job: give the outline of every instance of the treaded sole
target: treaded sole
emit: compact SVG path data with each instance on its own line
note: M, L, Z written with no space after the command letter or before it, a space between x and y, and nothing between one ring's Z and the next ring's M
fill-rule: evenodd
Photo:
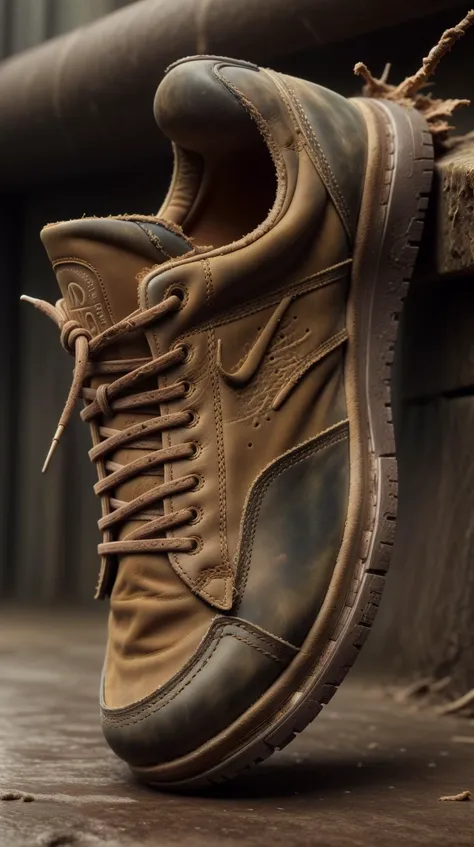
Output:
M330 700L356 659L367 637L378 610L394 541L397 506L398 482L393 423L390 374L398 331L399 318L414 268L430 193L433 165L432 137L421 115L392 103L380 101L356 100L369 128L372 123L372 141L380 145L381 126L385 129L385 164L376 205L367 186L362 201L360 230L366 229L359 239L366 242L360 250L362 257L356 262L357 242L354 259L359 275L374 277L356 307L367 315L367 325L359 336L367 340L359 352L361 367L365 367L364 385L370 461L367 512L369 519L362 534L359 556L354 566L351 585L337 623L307 679L264 728L236 752L208 771L195 777L178 781L163 781L153 778L153 768L134 770L139 778L162 789L181 791L201 789L224 782L283 748L314 719ZM371 228L380 232L378 244L371 243ZM378 125L379 139L373 137L374 125Z

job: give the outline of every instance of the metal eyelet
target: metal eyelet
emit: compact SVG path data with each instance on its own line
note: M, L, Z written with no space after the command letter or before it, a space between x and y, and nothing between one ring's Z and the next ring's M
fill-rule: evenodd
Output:
M195 554L199 552L202 548L203 544L202 543L202 539L196 536L192 536L188 539L192 544L191 550L187 551L191 554Z
M196 442L187 442L188 445L192 450L188 457L189 459L193 459L197 457L199 454L201 450L200 445Z
M182 396L187 397L191 394L194 389L193 385L188 381L184 380L179 383L183 388L183 392Z
M183 425L186 426L184 427L190 428L196 425L198 421L198 416L197 414L194 410L188 409L184 411L189 415L189 421Z
M189 507L189 511L192 513L192 517L188 520L189 524L193 525L199 522L201 518L201 511L195 507Z
M183 364L189 362L192 357L193 353L192 349L191 348L188 344L184 343L180 343L177 348L182 350L184 355L183 362Z
M201 475L197 474L193 474L189 477L193 482L193 486L189 489L192 490L198 490L203 487L204 481Z
M187 299L187 293L185 289L181 286L177 285L173 285L166 291L165 298L176 296L180 302L180 308L182 308Z

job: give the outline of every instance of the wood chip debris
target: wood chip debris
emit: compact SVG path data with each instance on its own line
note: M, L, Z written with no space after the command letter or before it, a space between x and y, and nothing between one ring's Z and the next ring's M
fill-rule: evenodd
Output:
M460 802L465 801L471 801L471 791L466 790L454 795L446 795L439 798L440 801L456 801Z
M35 799L34 795L29 794L24 792L13 790L7 791L0 791L0 801L13 801L20 800L24 802L33 802Z
M0 800L6 801L21 800L22 796L21 792L17 791L4 791L0 793Z

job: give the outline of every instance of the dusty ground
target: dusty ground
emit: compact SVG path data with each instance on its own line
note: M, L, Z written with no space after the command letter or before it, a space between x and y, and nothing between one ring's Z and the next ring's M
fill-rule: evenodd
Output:
M99 845L125 847L182 845L186 847L229 847L250 845L340 847L413 845L466 847L474 845L474 802L439 802L439 796L474 788L474 725L411 710L377 694L357 676L347 683L314 724L286 750L224 788L204 797L182 797L160 794L134 784L126 769L107 750L99 733L96 696L104 632L103 620L72 615L15 615L3 612L0 627L0 792L25 792L35 798L29 802L18 799L0 801L0 847L47 847Z

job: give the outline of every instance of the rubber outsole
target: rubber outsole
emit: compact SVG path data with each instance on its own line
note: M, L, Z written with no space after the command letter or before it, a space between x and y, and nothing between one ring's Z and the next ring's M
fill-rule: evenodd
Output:
M368 431L368 476L365 493L365 522L359 538L359 555L355 558L350 586L336 624L304 682L255 736L212 769L186 780L159 779L160 768L134 769L139 778L162 789L181 791L201 789L224 782L283 748L315 718L332 697L359 654L377 613L394 542L398 489L390 378L401 310L413 272L430 193L433 165L432 138L421 114L384 101L356 100L356 104L364 114L375 157L383 146L383 167L373 169L375 183L365 187L352 273L365 281L353 304L358 315L364 315L358 330L359 401L365 406L362 429Z

